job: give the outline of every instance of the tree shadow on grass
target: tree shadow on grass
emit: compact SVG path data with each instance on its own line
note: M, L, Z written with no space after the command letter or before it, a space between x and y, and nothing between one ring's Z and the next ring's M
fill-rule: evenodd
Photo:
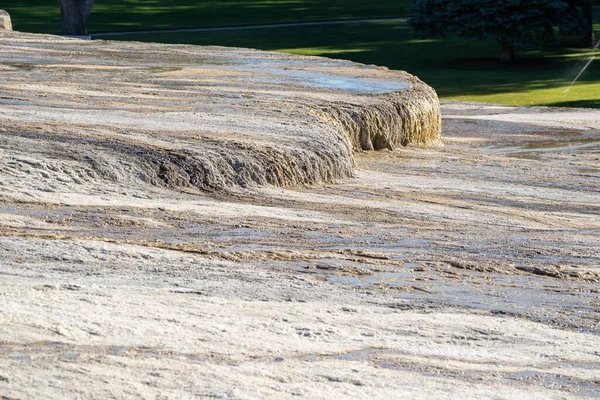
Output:
M273 1L255 0L233 1L220 0L210 1L186 0L157 1L151 2L147 0L99 0L93 11L90 28L91 32L133 30L173 29L252 25L260 24L347 19L356 19L391 16L406 16L413 0L381 0L374 3L365 2L361 0L281 0Z
M580 100L570 101L551 103L551 106L561 107L582 108L600 108L600 99L589 99L587 100Z

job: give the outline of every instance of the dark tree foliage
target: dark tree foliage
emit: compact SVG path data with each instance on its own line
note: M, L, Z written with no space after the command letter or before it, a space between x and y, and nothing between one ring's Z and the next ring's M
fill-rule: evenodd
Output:
M593 4L592 0L569 0L569 4L572 10L577 7L581 7L582 13L585 23L581 40L581 47L595 47L595 39L593 23Z
M557 0L416 0L415 17L410 19L411 26L418 37L443 37L449 33L454 33L463 38L496 40L501 46L501 62L510 63L515 60L514 46L544 45L554 41L554 27L559 27L562 32L569 34L581 34L584 22L579 8L570 6L569 1Z
M87 35L87 26L92 9L94 4L94 0L60 0L60 4L62 21L62 33L66 35L76 35L80 36Z

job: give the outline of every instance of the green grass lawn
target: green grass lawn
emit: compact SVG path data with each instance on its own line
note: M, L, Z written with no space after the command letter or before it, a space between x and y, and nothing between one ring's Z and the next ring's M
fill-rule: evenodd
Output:
M88 28L89 32L166 29L200 27L230 26L272 23L389 17L407 16L414 0L378 0L374 1L354 0L96 0ZM43 33L60 33L60 12L58 0L2 0L0 7L10 13L15 30Z
M496 43L464 40L414 40L407 24L402 22L378 22L330 26L321 26L196 33L171 33L152 35L123 36L125 40L155 41L159 42L248 47L300 54L315 55L352 60L368 64L384 65L390 68L406 70L432 85L438 92L441 98L520 105L550 105L600 108L600 50L593 51L584 49L555 47L542 50L522 50L518 51L519 63L509 67L498 64L499 47ZM598 56L574 86L570 88L570 83L593 54Z

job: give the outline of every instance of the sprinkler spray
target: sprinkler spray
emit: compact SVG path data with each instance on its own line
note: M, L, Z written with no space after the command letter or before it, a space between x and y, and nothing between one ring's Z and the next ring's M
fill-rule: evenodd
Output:
M587 69L595 59L596 57L594 54L591 58L582 69L571 83L564 91L563 93L568 93L570 89L570 88L580 77ZM599 40L592 50L597 50L600 46L600 40Z

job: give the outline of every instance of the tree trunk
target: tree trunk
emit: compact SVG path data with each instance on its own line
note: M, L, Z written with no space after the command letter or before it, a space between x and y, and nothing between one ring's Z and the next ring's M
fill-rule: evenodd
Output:
M501 48L501 53L500 60L502 64L510 64L514 62L515 60L515 56L514 47L511 43L507 42L500 42Z
M595 39L593 21L593 9L591 0L582 0L582 10L583 16L586 22L584 33L582 37L582 47L594 48L595 44Z
M94 0L60 0L60 4L62 20L62 34L67 35L83 36L87 35L87 26L93 5L94 5Z

